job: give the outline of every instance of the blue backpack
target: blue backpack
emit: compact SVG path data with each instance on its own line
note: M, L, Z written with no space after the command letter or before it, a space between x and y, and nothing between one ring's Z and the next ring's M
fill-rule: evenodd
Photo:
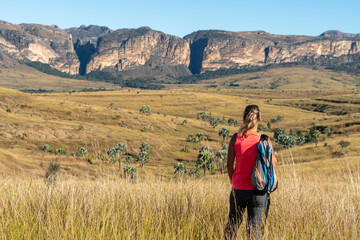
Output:
M278 187L278 183L274 167L272 162L272 158L273 150L271 146L268 141L268 136L263 134L262 134L260 138L260 142L259 142L257 151L257 155L253 171L251 177L252 184L254 188L259 191L265 191L268 193L275 191Z

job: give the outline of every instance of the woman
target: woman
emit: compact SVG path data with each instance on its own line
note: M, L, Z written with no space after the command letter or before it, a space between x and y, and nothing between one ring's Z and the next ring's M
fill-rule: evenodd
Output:
M257 129L258 123L261 119L261 114L258 105L248 105L245 109L243 116L243 124L239 130L239 132L233 135L229 143L227 165L228 174L232 185L232 190L230 194L230 210L227 224L225 230L225 239L236 239L236 233L242 221L243 214L244 214L246 208L248 215L246 229L249 237L258 239L260 234L260 227L263 213L265 209L267 201L267 192L254 191L251 181L251 175L254 166L257 153L257 149L261 134L257 133ZM275 157L273 154L272 160L274 167L277 161ZM235 169L234 167L234 161L236 159Z

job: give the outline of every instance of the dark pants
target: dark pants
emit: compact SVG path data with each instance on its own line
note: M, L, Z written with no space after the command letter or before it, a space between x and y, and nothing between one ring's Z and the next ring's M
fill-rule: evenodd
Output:
M229 213L228 222L225 228L225 239L235 239L237 231L242 221L243 215L246 208L248 214L246 227L249 238L254 238L259 239L260 233L260 229L262 218L263 212L267 207L268 201L266 192L260 192L252 190L242 190L232 189L230 196L230 209ZM266 221L266 215L264 219Z

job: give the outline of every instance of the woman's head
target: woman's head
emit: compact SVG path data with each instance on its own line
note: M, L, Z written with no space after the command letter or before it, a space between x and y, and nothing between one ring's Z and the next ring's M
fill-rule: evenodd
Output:
M245 109L243 115L243 124L240 128L239 131L240 136L241 136L246 132L251 129L252 129L257 126L257 124L261 119L261 114L258 106L256 105L248 105Z

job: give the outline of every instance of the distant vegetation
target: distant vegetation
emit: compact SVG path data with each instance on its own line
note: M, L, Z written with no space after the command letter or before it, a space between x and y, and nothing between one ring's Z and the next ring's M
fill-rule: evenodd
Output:
M274 64L262 66L245 66L240 68L218 69L220 70L211 71L207 71L203 73L180 77L178 79L178 84L194 84L202 80L211 79L213 79L229 75L241 74L248 73L252 73L256 72L263 71L270 69L285 67L291 67L301 65L300 63L284 63L280 64ZM237 84L233 84L234 87Z

